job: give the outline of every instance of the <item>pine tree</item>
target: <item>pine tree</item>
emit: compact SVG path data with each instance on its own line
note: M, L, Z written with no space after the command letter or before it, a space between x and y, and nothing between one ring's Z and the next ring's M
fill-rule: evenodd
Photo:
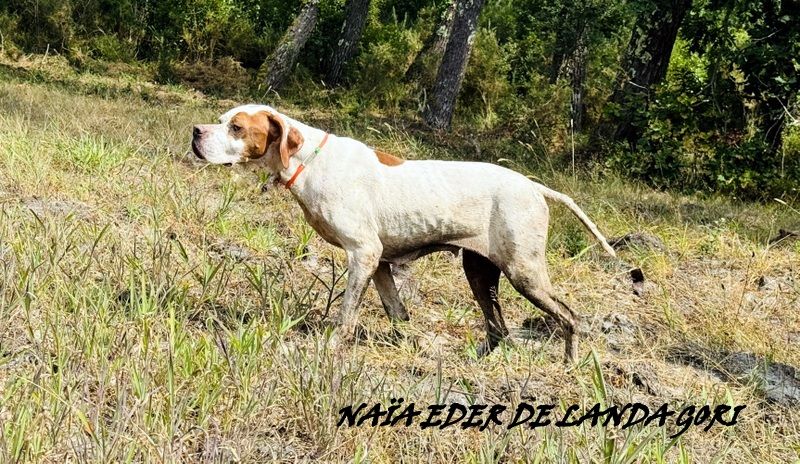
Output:
M456 0L456 13L451 32L436 78L428 103L424 111L424 118L427 124L436 129L446 129L450 127L456 101L466 69L471 48L477 28L478 18L484 4L484 0Z

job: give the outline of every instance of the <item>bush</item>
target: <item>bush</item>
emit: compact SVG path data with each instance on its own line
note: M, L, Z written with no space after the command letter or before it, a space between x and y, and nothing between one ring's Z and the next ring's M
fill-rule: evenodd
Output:
M116 35L101 34L89 40L87 44L90 51L90 55L94 58L109 61L130 63L135 61L137 52L136 48L136 44L129 40L120 40Z
M414 57L416 52L421 48L421 41L417 32L406 27L394 17L391 22L384 24L374 20L368 26L363 38L364 48L357 58L357 84L353 90L368 98L372 104L391 111L399 111L402 103L408 100L409 94L408 86L403 82L404 74Z
M688 44L679 39L673 54L667 81L654 91L651 98L640 96L641 100L628 106L634 108L633 121L642 134L632 147L615 146L607 163L622 173L645 181L653 186L688 191L718 192L749 199L767 199L792 191L800 180L797 151L793 146L795 127L786 127L784 147L775 151L758 128L764 124L757 108L765 103L744 90L747 77L734 63L720 65L722 72L711 85L708 73L709 60L690 50Z
M229 57L225 57L213 62L201 61L172 63L171 68L174 82L183 84L211 95L228 97L242 95L249 87L251 80L250 74L240 64Z
M11 18L7 23L17 25L12 31L17 33L12 40L26 50L42 53L48 50L60 52L68 51L74 36L74 22L72 21L73 7L72 0L37 0L33 2L21 0L10 0L5 7L0 7L0 11L7 17Z
M459 111L474 121L480 129L491 129L498 123L513 105L516 96L512 91L508 78L511 68L509 60L509 55L513 56L515 49L510 44L505 47L500 45L494 31L482 28L477 33L474 41L459 100Z
M18 18L16 17L0 11L0 53L5 53L12 56L17 54L19 50L14 40L18 35Z

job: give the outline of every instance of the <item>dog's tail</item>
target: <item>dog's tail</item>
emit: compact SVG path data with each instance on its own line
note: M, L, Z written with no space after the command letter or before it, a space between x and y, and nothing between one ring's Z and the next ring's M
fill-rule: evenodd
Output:
M545 197L563 204L571 210L585 226L596 238L602 246L611 256L616 257L616 253L601 233L597 227L569 196L548 188L543 185L533 182L537 190Z

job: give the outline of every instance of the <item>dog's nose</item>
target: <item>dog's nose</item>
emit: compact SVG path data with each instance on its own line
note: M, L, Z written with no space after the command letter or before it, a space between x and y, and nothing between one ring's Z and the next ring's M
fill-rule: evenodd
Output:
M202 134L202 130L199 125L195 125L193 128L193 137L195 138L199 138Z

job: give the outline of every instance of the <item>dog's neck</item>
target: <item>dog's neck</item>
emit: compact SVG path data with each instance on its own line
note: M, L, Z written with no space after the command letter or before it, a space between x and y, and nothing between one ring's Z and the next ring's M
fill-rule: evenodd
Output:
M300 201L304 200L308 193L308 176L318 175L320 171L314 168L319 164L324 164L323 158L330 156L329 150L332 146L333 135L328 134L328 139L322 149L314 157L314 152L322 144L327 132L314 128L281 114L289 126L299 131L303 138L303 143L299 151L289 157L289 166L285 168L279 160L279 156L277 152L273 172L284 186L300 169L301 164L305 164L303 171L295 178L290 190Z

